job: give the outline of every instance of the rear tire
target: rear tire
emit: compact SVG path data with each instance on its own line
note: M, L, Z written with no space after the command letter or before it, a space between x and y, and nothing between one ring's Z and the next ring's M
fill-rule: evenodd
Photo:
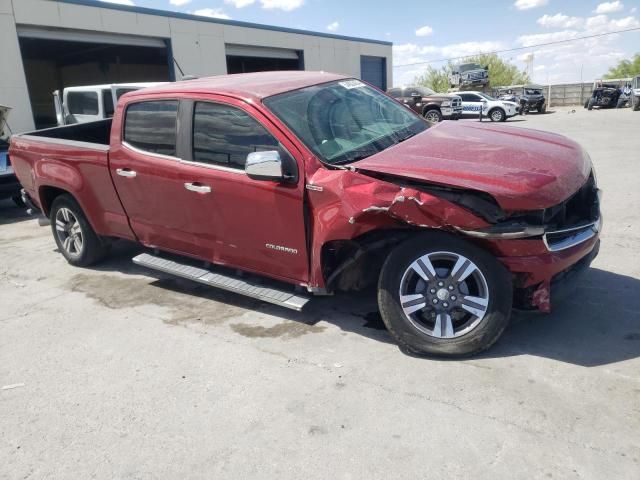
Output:
M640 97L633 96L633 111L637 111L640 110Z
M442 121L443 117L441 113L438 109L434 108L433 108L426 110L423 115L425 119L429 124L434 125Z
M453 357L466 356L478 353L490 347L501 335L508 323L512 305L512 283L510 273L492 255L454 235L435 231L416 235L400 245L389 255L383 266L378 285L378 303L382 318L388 330L400 346L411 353Z
M50 212L50 221L53 235L59 250L71 266L85 267L95 263L103 258L107 252L106 247L90 225L77 201L71 195L65 194L57 197L53 202Z

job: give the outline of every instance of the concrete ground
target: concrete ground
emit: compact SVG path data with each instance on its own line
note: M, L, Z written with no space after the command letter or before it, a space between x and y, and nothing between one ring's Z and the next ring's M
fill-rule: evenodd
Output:
M601 252L572 298L550 315L517 315L501 339L489 352L465 362L414 358L401 353L383 329L373 301L367 295L318 299L302 314L166 277L152 277L129 262L137 247L120 245L111 259L92 269L72 268L56 250L50 231L4 201L0 206L0 478L104 479L121 478L429 479L628 479L640 477L640 139L640 111L591 111L576 108L509 120L509 124L558 132L577 140L590 151L604 195L605 224Z

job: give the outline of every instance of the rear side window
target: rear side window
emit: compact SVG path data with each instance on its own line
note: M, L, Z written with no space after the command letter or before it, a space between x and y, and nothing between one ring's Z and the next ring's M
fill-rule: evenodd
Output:
M132 146L147 152L171 156L176 156L176 131L178 104L178 100L163 100L136 103L129 105L126 111L124 130L124 140Z
M235 107L213 103L199 102L195 104L193 123L193 161L240 169L244 169L247 155L252 152L261 151L278 150L279 143L260 123L243 111Z
M67 95L67 107L70 114L87 115L97 115L99 112L99 105L97 92L86 91L88 92L69 92Z

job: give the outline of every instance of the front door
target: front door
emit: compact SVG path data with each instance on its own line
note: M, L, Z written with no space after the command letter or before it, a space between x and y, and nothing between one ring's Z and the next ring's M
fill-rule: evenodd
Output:
M258 111L239 101L196 101L192 103L193 114L184 116L192 120L190 150L186 155L191 160L184 165L183 180L189 199L185 206L190 219L189 228L200 249L200 255L211 259L216 263L264 274L289 281L306 283L308 275L308 261L303 204L303 174L296 182L281 182L253 180L246 175L244 169L247 156L250 152L278 150L282 158L302 173L301 162L293 144L270 124Z

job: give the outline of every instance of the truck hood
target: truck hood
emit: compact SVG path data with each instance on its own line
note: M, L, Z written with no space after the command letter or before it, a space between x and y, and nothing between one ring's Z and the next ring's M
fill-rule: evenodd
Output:
M578 144L560 135L529 129L477 123L442 122L403 142L350 165L363 172L374 172L431 184L485 192L493 196L503 210L511 212L537 210L557 205L571 196L584 184L590 174L591 164L588 156Z

